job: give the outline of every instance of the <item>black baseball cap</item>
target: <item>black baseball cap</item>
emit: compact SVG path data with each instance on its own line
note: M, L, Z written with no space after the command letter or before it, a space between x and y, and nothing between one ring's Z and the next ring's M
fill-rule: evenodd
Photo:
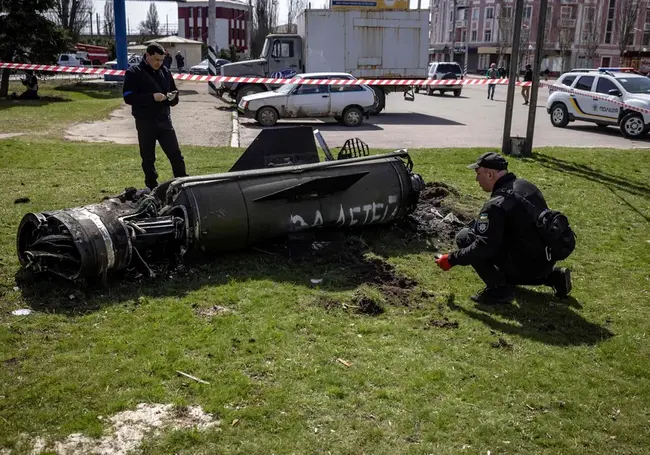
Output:
M480 167L496 170L507 170L508 163L506 159L499 154L495 152L488 152L483 154L478 158L476 162L466 167L470 169L476 169Z

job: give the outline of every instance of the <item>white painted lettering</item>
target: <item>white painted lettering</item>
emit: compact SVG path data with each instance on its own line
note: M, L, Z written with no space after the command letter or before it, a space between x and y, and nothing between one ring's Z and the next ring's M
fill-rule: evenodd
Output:
M363 224L365 224L368 222L368 218L371 210L372 209L372 205L364 205L363 208L366 214Z
M323 218L321 212L318 210L317 209L315 217L314 222L312 225L312 227L320 226L323 225Z
M381 216L378 214L377 213L377 209L380 209L384 207L384 204L380 203L374 203L373 201L373 206L372 211L373 209L373 214L372 218L371 223L375 223L373 222L380 220Z
M351 208L349 209L350 215L350 226L354 225L358 223L358 220L355 220L354 217L354 213L359 213L361 212L361 208L359 207L354 207L356 208Z

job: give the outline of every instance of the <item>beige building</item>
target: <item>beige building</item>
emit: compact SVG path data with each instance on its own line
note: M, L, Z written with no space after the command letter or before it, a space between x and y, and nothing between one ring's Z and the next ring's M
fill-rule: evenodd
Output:
M173 58L179 52L185 57L185 69L198 64L202 61L202 42L174 35L170 36L147 41L145 44L156 42L162 45L171 55ZM172 69L176 69L176 60L174 58L172 64Z

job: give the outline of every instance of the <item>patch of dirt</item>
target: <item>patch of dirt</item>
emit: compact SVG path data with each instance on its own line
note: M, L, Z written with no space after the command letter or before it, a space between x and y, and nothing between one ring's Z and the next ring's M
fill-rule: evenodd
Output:
M425 185L425 189L421 193L416 210L403 221L396 225L400 228L411 232L422 238L435 238L441 244L448 245L452 244L458 231L474 218L474 214L464 207L461 201L468 198L460 194L456 189L442 182L430 182Z
M199 308L195 309L196 314L203 317L210 318L230 313L232 312L232 310L223 306L216 305L206 308Z
M458 329L460 324L456 321L449 321L449 319L445 317L443 320L432 319L427 322L424 329L437 328L447 328Z
M232 117L230 112L219 108L225 105L224 101L209 95L207 83L183 82L177 82L180 93L180 99L179 104L171 109L172 121L182 150L184 145L213 146L229 146L232 127ZM131 114L131 106L124 104L111 113L108 120L74 124L66 130L65 138L69 140L92 142L110 142L128 145L138 144L134 118ZM188 170L192 171L191 162L188 162ZM186 90L190 87L194 90Z
M368 296L363 296L359 295L357 298L358 312L364 314L376 316L385 312L384 308L377 302L372 298Z
M76 454L99 453L107 455L125 455L135 450L146 437L155 436L165 429L184 429L193 428L197 430L205 430L220 426L221 422L203 411L199 406L184 407L180 409L170 404L149 404L141 403L135 409L121 412L107 419L110 424L110 433L98 439L89 438L81 434L72 434L62 441L49 442L43 438L36 438L33 450L36 454L46 450L53 450L59 454Z

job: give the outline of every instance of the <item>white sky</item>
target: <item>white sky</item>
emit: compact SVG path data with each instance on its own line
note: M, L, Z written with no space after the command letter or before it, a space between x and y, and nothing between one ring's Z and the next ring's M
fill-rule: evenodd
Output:
M145 19L150 3L155 3L157 9L160 22L163 30L168 20L170 30L175 31L178 23L178 6L176 2L144 1L132 1L126 0L126 11L128 23L131 32L136 32L139 23ZM93 29L96 34L96 13L99 13L100 19L100 26L103 26L103 16L105 0L93 0ZM278 19L279 24L287 23L288 0L280 0ZM323 8L329 4L329 0L311 0L312 8ZM418 0L410 0L410 6L412 9L417 8ZM428 8L428 0L422 0L422 8ZM305 0L308 4L310 0Z

